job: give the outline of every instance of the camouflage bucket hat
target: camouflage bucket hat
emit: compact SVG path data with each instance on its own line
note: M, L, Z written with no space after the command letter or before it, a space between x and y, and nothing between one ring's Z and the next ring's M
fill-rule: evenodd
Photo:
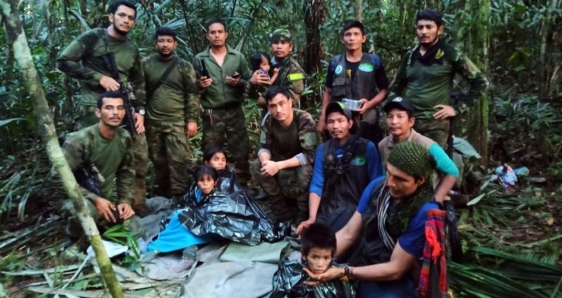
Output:
M278 29L271 33L270 36L270 42L284 41L287 42L292 43L293 39L293 38L290 31L286 29Z

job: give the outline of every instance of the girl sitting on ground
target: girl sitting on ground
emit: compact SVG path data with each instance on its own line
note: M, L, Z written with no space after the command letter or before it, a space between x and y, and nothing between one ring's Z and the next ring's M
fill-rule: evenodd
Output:
M147 251L153 251L157 253L164 253L176 251L183 249L182 260L172 268L172 271L179 272L190 268L195 262L195 258L197 249L197 245L208 243L214 239L211 235L203 234L196 235L184 226L179 216L185 209L175 211L165 229L161 232L156 240L148 245ZM206 199L214 193L214 188L218 179L217 172L212 168L208 166L202 166L197 168L194 174L194 178L196 182L196 186L191 189L189 198L195 200L195 202L190 202L189 205L198 204L206 201Z

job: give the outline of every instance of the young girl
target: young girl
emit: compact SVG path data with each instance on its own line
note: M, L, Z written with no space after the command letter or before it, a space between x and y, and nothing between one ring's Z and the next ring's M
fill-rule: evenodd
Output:
M223 149L216 147L211 147L204 152L203 157L204 164L213 168L217 171L221 171L226 169L227 163L226 153Z
M271 69L271 65L269 56L264 52L259 51L253 54L250 60L251 65L252 69L252 73L259 71L263 74L268 76L270 86L276 80L278 73L278 68Z
M240 186L236 177L235 173L233 169L227 165L227 159L226 152L222 148L216 147L211 147L204 152L203 157L203 161L206 166L209 166L216 170L218 174L218 177L216 187L216 191L228 194L240 190Z
M175 251L183 249L182 258L171 270L175 272L179 272L189 269L195 262L195 258L197 249L197 245L211 242L213 238L209 235L201 235L197 236L184 226L179 216L184 209L180 209L173 214L167 226L159 235L158 239L148 245L147 250L159 253L163 253ZM196 186L185 197L185 199L195 200L195 202L190 202L186 205L196 205L209 196L212 196L218 177L217 172L212 168L208 166L202 166L197 168L194 174L194 178L196 182Z
M267 90L267 88L273 84L277 78L279 69L275 68L271 69L271 65L269 56L264 52L255 52L251 57L250 62L252 69L252 73L258 72L267 76L269 80L268 84L262 85L257 86L250 89L250 97L258 99L258 105L265 109L266 107L266 103L263 95ZM264 110L264 114L268 111Z

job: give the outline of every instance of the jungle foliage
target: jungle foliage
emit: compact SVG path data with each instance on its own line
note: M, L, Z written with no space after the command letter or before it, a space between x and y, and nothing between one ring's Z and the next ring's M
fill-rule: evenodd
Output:
M463 50L485 72L491 84L485 100L458 119L457 134L467 137L481 152L485 151L483 163L491 168L504 163L530 167L531 177L520 181L515 192L507 193L492 182L476 192L479 200L470 207L459 212L459 225L467 255L467 263L450 265L452 289L461 297L562 297L561 251L562 225L559 219L562 189L557 187L562 180L562 117L560 112L562 105L562 39L557 29L562 28L562 2L557 0L405 0L391 1L375 0L335 1L317 0L166 0L162 1L140 0L136 27L130 35L139 46L143 56L153 53L153 34L157 26L168 26L178 31L180 42L177 53L189 61L207 45L203 24L208 18L220 16L227 21L229 32L228 43L248 56L256 51L269 49L268 33L278 28L287 28L296 35L294 53L308 73L306 96L302 104L317 116L325 78L325 69L330 58L343 51L338 33L345 19L361 18L369 35L363 50L377 53L385 64L389 77L393 76L403 54L415 45L414 20L416 11L428 7L437 8L445 12L446 26L445 38ZM61 184L53 174L38 132L32 102L18 71L13 47L7 45L0 53L0 100L0 261L0 271L44 268L40 264L53 256L46 256L32 265L24 262L34 249L24 254L9 253L16 249L30 245L20 231L9 234L17 228L36 225L52 217L57 203L64 195ZM58 133L70 129L75 105L72 98L79 92L78 83L55 69L56 58L71 40L87 29L108 26L107 9L110 2L101 0L26 0L18 2L24 28ZM261 110L250 99L245 106L252 143L257 144ZM97 279L77 278L84 288L99 288L103 286ZM7 44L6 32L0 30L0 44ZM190 141L197 147L199 134ZM464 89L463 81L458 81L458 89ZM18 239L7 244L6 239ZM490 171L482 169L485 177ZM195 149L197 159L201 153ZM0 298L3 290L0 282Z

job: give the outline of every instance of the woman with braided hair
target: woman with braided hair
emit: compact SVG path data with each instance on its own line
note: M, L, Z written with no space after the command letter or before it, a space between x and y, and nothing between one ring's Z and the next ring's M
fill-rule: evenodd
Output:
M422 255L425 242L425 226L427 210L440 209L433 197L431 176L435 167L435 161L425 147L413 142L403 142L394 147L386 162L386 176L372 181L363 192L356 212L345 226L336 233L337 243L336 257L342 254L355 243L359 244L349 260L349 266L331 268L323 274L315 274L305 269L314 281L309 283L312 287L317 283L344 277L358 280L357 298L374 297L418 297L411 275L408 274L416 262Z

